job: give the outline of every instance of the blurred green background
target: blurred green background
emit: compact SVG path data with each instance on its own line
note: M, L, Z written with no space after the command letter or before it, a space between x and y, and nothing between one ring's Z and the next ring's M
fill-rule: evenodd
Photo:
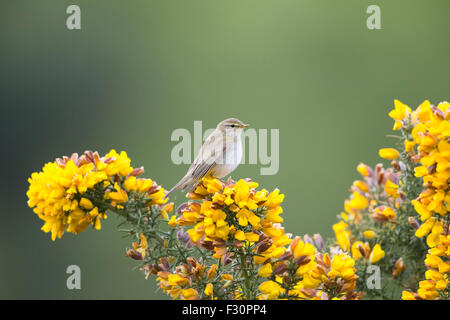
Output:
M342 208L352 181L359 177L354 168L361 161L373 165L379 162L378 149L395 143L385 135L390 134L393 122L386 116L396 98L414 107L427 98L434 103L449 99L450 4L448 0L422 1L250 0L130 1L2 0L0 4L0 63L2 162L0 233L0 298L49 299L166 299L165 295L157 291L154 280L144 280L142 273L133 269L135 262L124 255L131 242L115 231L117 221L111 213L100 231L89 230L77 236L68 233L54 243L40 228L43 224L26 204L27 177L58 156L91 149L103 154L113 148L127 151L135 166L145 166L145 175L169 188L186 172L188 165L174 165L170 159L172 131L177 128L193 129L193 120L203 120L204 129L213 127L224 118L233 116L251 124L253 128L280 128L280 170L276 176L259 176L259 165L241 165L232 177L252 177L267 189L280 188L285 195L284 216L287 230L295 234L316 233L331 237L331 227ZM66 9L71 3L81 6L82 31L66 30ZM382 30L371 31L366 28L366 9L371 3L381 6ZM81 266L81 290L67 290L65 269L72 264Z

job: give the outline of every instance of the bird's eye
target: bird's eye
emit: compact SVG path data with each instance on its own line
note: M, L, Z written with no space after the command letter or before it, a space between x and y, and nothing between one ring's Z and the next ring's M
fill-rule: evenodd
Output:
M230 127L234 128L236 125L235 124L231 124Z

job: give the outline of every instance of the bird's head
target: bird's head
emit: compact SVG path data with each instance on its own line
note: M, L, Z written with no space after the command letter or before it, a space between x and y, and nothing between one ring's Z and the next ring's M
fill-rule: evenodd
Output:
M248 124L245 124L241 121L235 118L231 118L224 120L218 124L217 129L221 130L223 132L228 131L239 133L245 128L248 127Z

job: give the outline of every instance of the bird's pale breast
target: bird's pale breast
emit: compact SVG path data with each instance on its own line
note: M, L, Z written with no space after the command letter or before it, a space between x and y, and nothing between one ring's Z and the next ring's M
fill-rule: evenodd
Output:
M239 135L236 142L229 145L226 149L224 155L223 160L213 166L212 170L212 174L217 177L221 178L227 175L236 169L236 167L241 163L243 151L240 137Z

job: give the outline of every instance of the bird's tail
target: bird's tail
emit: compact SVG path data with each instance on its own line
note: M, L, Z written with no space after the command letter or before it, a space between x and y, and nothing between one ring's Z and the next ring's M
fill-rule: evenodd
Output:
M176 184L175 185L175 186L170 189L168 193L164 196L164 198L168 198L169 195L178 189L180 189L184 190L190 183L190 177L186 176L185 176Z

